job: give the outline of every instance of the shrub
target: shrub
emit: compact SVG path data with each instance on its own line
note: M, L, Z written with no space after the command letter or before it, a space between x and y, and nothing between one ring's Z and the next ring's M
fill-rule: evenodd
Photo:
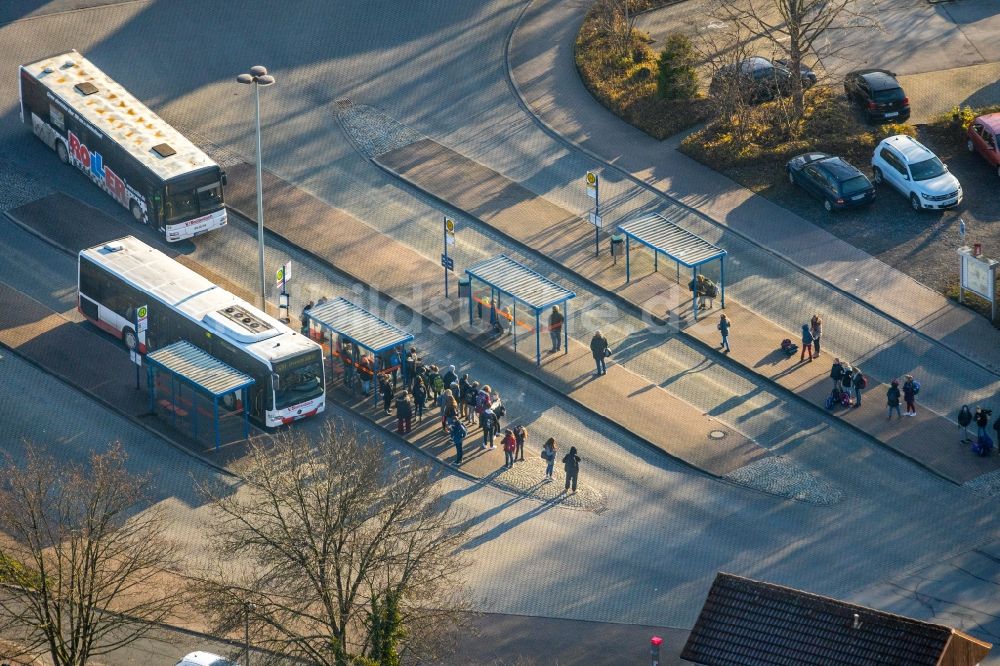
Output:
M647 80L651 77L651 72L650 68L646 66L643 66L636 70L633 76L636 80L643 81Z
M694 66L695 57L693 48L689 38L682 34L671 34L666 40L665 46L659 57L658 64L659 72L657 90L659 97L666 99L688 99L694 97L698 91L697 77Z

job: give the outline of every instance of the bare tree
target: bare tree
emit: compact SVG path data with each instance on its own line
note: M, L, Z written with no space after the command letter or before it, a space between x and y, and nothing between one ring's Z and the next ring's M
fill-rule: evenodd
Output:
M88 465L58 463L29 442L25 450L25 464L20 468L8 453L0 476L0 531L8 537L0 551L0 580L9 584L0 598L0 628L18 632L27 651L46 647L56 666L82 666L91 658L107 654L144 636L152 627L151 623L165 620L182 600L182 591L158 583L164 569L176 566L175 550L165 537L163 516L155 509L147 508L148 477L133 476L125 467L126 456L119 443L113 443L105 453L91 453Z
M469 525L460 521L450 508L442 506L429 468L403 460L386 460L381 443L350 427L330 425L313 441L300 432L279 434L271 443L253 442L241 473L249 487L234 495L221 488L204 488L217 518L215 552L219 561L227 563L210 574L204 604L220 630L233 629L247 619L255 644L287 657L301 658L317 664L393 663L398 640L405 650L417 650L421 639L455 623L464 604L459 574L464 564L456 549L467 540Z
M630 12L629 5L629 0L598 0L595 8L596 12L598 29L606 38L613 51L621 56L628 55L632 43L632 38L637 17L635 12Z
M754 38L766 41L774 52L782 55L792 73L790 93L796 118L802 115L804 107L803 94L805 87L799 73L807 55L812 53L818 57L831 57L848 47L849 41L842 38L846 35L880 27L875 12L877 4L851 0L722 0L714 12L716 16L736 23ZM822 44L822 52L817 48Z

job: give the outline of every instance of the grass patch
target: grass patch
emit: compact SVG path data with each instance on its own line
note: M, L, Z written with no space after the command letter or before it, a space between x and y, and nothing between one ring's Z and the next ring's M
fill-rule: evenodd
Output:
M986 300L973 293L966 291L964 297L964 303L959 302L960 291L957 279L950 282L945 290L944 295L956 304L967 308L983 316L990 322L992 311L990 303ZM994 327L1000 329L1000 317L997 321L991 322Z
M786 121L788 100L779 100L765 103L749 109L743 117L717 117L709 125L685 138L679 147L682 152L726 175L752 191L760 193L770 188L778 178L782 178L786 162L796 155L813 150L838 155L862 170L869 164L874 148L882 138L896 134L916 135L916 128L908 124L867 125L858 119L854 110L831 87L821 86L806 91L804 116L794 124Z
M28 567L21 562L8 556L4 552L0 551L0 583L5 584L16 585L33 589L37 589L40 585L40 578L37 571Z
M701 97L683 100L666 100L657 96L658 55L649 47L647 36L634 32L628 54L624 56L616 55L598 26L596 4L587 15L576 40L575 59L577 69L585 86L600 103L622 119L653 137L661 140L707 120L711 111L711 101ZM644 0L641 7L630 5L633 12L673 3L676 0Z

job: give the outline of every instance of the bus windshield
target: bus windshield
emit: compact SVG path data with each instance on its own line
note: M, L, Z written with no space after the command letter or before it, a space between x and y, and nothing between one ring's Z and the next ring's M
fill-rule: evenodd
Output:
M175 223L206 215L221 208L223 204L222 186L219 172L203 174L200 178L168 183L166 190L166 195L164 203L164 219L166 223Z
M296 356L273 363L273 370L278 376L278 385L275 394L275 409L284 409L320 396L324 392L322 357L320 350L313 350Z

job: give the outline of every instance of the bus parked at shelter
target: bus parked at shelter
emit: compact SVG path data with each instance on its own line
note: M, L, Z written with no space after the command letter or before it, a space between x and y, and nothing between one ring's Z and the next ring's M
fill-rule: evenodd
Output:
M254 378L256 383L249 391L249 415L266 427L275 427L323 412L325 408L325 381L322 349L318 344L139 240L131 236L80 251L78 259L78 310L90 321L100 328L122 340L126 349L143 353L157 349L179 340L185 340L230 366ZM144 339L136 334L137 310L147 305L147 328Z
M76 167L131 213L136 221L156 226L170 243L183 240L227 225L223 191L226 175L216 162L84 57L74 50L20 67L19 85L22 123L30 124L35 135L56 152L62 162Z

